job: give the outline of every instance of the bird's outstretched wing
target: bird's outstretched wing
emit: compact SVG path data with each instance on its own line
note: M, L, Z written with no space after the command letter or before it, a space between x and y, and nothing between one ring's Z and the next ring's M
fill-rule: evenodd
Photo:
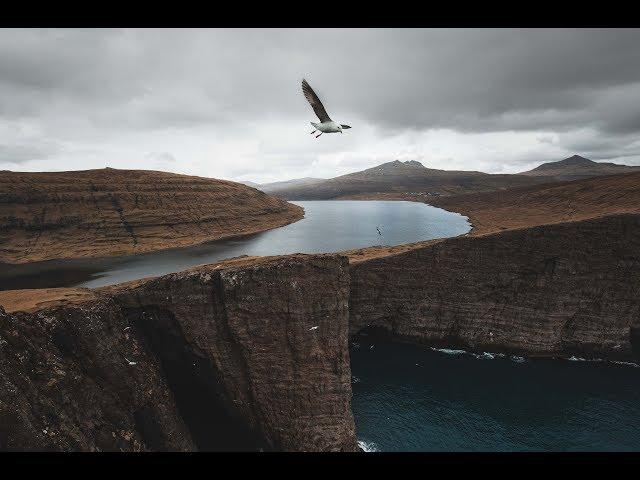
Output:
M318 118L322 122L332 121L326 111L319 98L304 78L302 81L302 90L305 97L310 104Z

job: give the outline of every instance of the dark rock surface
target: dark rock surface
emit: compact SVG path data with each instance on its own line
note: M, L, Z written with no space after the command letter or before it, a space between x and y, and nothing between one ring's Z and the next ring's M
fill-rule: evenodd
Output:
M369 325L385 328L398 338L414 342L494 352L504 351L547 356L574 355L626 360L637 353L640 315L640 215L627 214L576 222L542 226L475 237L456 237L400 254L364 261L351 266L350 318L352 334Z
M177 411L174 399L161 374L158 364L127 326L126 320L113 300L106 298L100 301L43 310L36 313L17 313L9 315L0 310L0 450L95 451L188 450L195 448L190 435Z
M173 371L178 380L198 389L214 403L247 428L242 438L234 439L240 448L254 446L278 450L354 450L356 445L351 406L351 378L348 351L348 301L349 287L348 266L346 257L291 255L219 267L209 266L158 278L133 289L124 289L114 295L135 325L147 334L163 362L165 371ZM219 449L229 442L229 435L215 439L205 432L198 432L196 438L201 447ZM193 404L193 395L185 395L179 402L193 414L200 407ZM192 418L195 429L201 418Z
M640 214L621 214L592 219L441 240L394 254L351 261L340 255L299 255L237 259L156 278L94 290L92 295L60 295L64 304L49 299L43 308L0 315L0 450L241 450L352 451L357 449L352 412L348 336L368 326L383 328L399 339L428 345L551 357L572 355L624 360L640 358Z
M101 291L99 300L50 307L31 313L0 314L0 450L248 450L262 448L272 450L357 450L350 404L351 392L348 350L348 268L345 256L292 256L206 267Z

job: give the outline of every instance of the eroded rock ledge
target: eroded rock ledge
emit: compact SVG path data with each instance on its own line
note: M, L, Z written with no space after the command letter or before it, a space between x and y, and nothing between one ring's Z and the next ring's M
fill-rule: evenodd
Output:
M398 254L351 264L350 324L353 332L371 325L387 329L397 338L407 341L482 351L519 353L540 356L580 356L627 360L640 352L640 215L626 214L575 222L541 226L483 236L450 238Z
M161 277L66 296L63 301L46 300L46 306L0 314L0 450L191 450L200 449L357 450L350 403L351 393L348 336L368 326L384 328L400 340L476 350L550 356L579 356L629 360L640 356L640 214L622 214L595 219L435 241L390 255L369 257L337 255L301 255L238 259Z
M0 450L253 450L357 450L350 404L351 380L348 352L348 266L346 257L293 255L205 267L95 292L95 298L32 312L0 313Z

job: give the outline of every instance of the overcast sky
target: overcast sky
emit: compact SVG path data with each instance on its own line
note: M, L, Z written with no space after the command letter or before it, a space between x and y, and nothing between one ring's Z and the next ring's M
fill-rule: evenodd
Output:
M357 29L351 30L216 29L212 30L21 30L0 29L0 169L28 171L73 170L105 167L153 169L235 180L264 182L309 176L331 177L394 160L419 160L427 167L512 173L577 153L592 159L640 166L640 30L437 30ZM301 92L300 81L305 76L334 120L353 126L344 135L326 134L315 140L309 121L318 121Z

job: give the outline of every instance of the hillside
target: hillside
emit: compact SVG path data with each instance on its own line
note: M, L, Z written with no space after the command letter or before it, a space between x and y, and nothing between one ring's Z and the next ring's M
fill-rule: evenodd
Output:
M466 236L481 236L511 230L533 228L540 226L596 219L611 216L629 214L640 215L640 171L626 174L545 184L495 191L436 197L418 196L400 192L360 195L359 199L378 200L401 200L422 202L467 216L474 227ZM346 253L352 262L360 262L368 259L393 255L436 243L441 240L428 240L411 244L387 247L378 246L351 250Z
M578 221L622 214L640 214L640 171L610 176L534 185L494 191L435 197L424 197L403 193L384 193L359 196L363 199L419 201L467 216L473 225L472 236L482 235L507 230L536 227L542 225ZM390 247L389 252L402 250L404 246Z
M82 171L29 173L0 171L0 262L23 263L48 259L122 255L139 253L168 248L186 246L237 235L254 233L287 224L302 218L303 210L299 207L270 196L258 190L234 182L154 171L102 169Z
M550 179L543 177L532 177L504 174L490 174L474 171L453 171L425 168L420 162L414 161L402 162L397 160L361 171L344 175L313 184L280 189L275 192L279 197L293 200L302 199L324 199L347 198L356 195L384 192L410 192L428 195L445 195L492 190L544 182Z
M310 177L306 177L302 178L294 179L289 180L269 183L261 184L256 187L263 191L267 193L271 193L282 190L295 187L308 186L317 184L325 181L325 179Z
M596 218L612 215L631 213L636 214L640 213L640 171L632 173L570 181L490 192L436 198L428 200L428 203L448 210L458 212L469 217L474 226L473 234L478 235L505 230Z
M636 166L630 166L604 162L595 162L575 154L574 156L555 162L550 162L544 163L533 169L519 174L534 177L550 177L555 181L574 180L599 176L604 176L635 171L640 171L640 167Z

